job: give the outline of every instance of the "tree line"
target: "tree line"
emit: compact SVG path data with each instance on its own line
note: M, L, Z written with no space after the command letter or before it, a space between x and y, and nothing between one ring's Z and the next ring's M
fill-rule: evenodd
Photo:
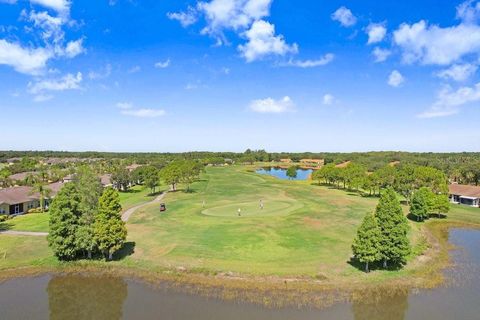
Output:
M49 209L49 219L50 231L48 237L48 243L57 258L61 260L73 260L81 258L90 258L100 255L111 261L114 253L123 247L127 234L125 224L121 219L121 207L118 192L112 188L103 188L96 174L87 167L82 167L77 173L73 182L65 184L53 200Z

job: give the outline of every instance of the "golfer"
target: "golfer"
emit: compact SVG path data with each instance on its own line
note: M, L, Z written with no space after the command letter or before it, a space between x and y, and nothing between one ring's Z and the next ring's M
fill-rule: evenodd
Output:
M237 211L239 217L240 215L241 217L241 210L239 207Z

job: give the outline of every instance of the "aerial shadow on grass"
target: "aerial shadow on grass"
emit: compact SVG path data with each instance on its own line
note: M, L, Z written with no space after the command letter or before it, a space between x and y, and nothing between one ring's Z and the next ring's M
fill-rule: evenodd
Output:
M131 188L125 191L121 191L121 193L139 193L142 191L138 189L133 189Z
M136 243L132 241L128 241L130 242L126 242L120 250L116 252L113 258L116 261L122 260L131 255L135 252L135 247Z
M388 265L387 268L383 268L383 263L381 262L378 262L374 263L370 263L369 266L369 270L370 272L378 270L394 271L398 271L402 269L402 266L397 264ZM352 257L350 257L352 258L346 262L360 271L365 272L365 263L362 263Z

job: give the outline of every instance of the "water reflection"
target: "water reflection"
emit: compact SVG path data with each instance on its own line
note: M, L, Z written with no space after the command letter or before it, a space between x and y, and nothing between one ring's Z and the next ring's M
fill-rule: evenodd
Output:
M122 278L102 277L90 277L80 276L64 275L62 276L54 276L49 282L47 288L50 315L50 319L54 320L67 319L77 320L104 319L121 319L123 306L128 294L128 290L127 283Z
M354 294L354 299L352 303L352 311L355 320L382 320L386 319L391 320L401 320L405 319L406 312L408 308L409 292L400 290L390 291L382 290L380 291L365 291Z
M302 168L297 169L297 177L292 179L288 177L286 173L288 169L277 167L263 167L265 168L258 169L255 173L262 174L273 176L280 179L286 180L290 179L293 180L308 180L313 171L312 169L300 169Z

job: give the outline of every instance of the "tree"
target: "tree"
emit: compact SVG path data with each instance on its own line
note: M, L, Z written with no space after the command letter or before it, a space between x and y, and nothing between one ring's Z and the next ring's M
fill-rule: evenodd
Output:
M155 168L157 167L150 166L146 166L144 170L143 171L143 177L144 183L146 187L150 188L152 194L154 194L155 190L159 183L159 171Z
M121 219L120 213L122 208L120 202L118 192L112 188L106 188L99 200L98 211L96 216L94 228L95 234L95 241L106 259L111 260L113 255L117 250L121 249L126 239L127 231L124 223Z
M297 176L297 170L298 170L297 166L291 166L287 169L286 174L289 179L295 179Z
M120 166L113 170L111 178L113 184L118 190L125 191L127 190L131 182L130 172L124 167Z
M94 227L95 217L98 206L98 200L102 193L103 188L98 177L91 168L85 166L80 168L75 176L74 181L80 200L79 209L81 213L79 221L79 228L77 229L76 240L78 249L86 253L88 258L92 258L92 253L95 251L97 246L95 242Z
M32 195L34 193L38 193L39 195L39 201L40 207L42 212L44 212L45 206L45 199L48 199L52 191L52 190L45 186L47 185L41 181L36 183L33 187L31 191Z
M49 222L50 230L47 238L49 246L50 246L55 256L62 260L72 260L76 257L78 252L76 238L77 230L79 226L79 219L81 215L79 208L80 204L80 199L75 185L71 183L67 183L59 192L54 199L50 207Z
M381 257L384 262L384 267L387 267L388 261L400 266L406 263L406 259L411 250L408 236L409 224L403 212L399 201L395 192L392 188L387 188L381 195L375 214L380 230L380 249Z
M448 196L445 194L436 194L438 195L434 195L432 212L436 213L439 218L441 214L446 215L450 210L451 205Z
M350 163L343 169L344 177L345 181L349 188L357 190L362 186L366 176L366 168L361 165L354 163Z
M160 177L163 181L169 185L171 185L171 189L176 192L176 187L179 182L180 182L182 177L179 162L173 161L160 170L160 174L159 172Z
M364 218L362 223L357 231L357 235L352 245L352 250L355 258L362 263L365 263L365 272L369 272L369 264L378 261L382 258L380 251L380 230L377 223L376 219L373 214L369 214Z
M199 178L200 173L204 170L203 165L200 163L195 162L195 161L188 160L180 163L179 164L180 173L181 177L181 182L185 183L187 187L187 193L190 189L190 184L192 183Z
M414 193L410 206L410 213L417 217L417 221L423 221L427 219L431 210L433 205L432 201L433 201L435 195L433 193L428 187L423 187Z

